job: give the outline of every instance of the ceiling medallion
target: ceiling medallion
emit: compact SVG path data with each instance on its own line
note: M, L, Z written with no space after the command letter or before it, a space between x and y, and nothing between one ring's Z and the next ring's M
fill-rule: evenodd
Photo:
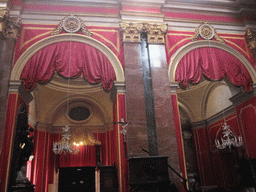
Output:
M192 41L194 41L198 40L199 37L205 40L210 40L215 39L219 42L221 43L225 43L225 41L221 38L219 36L216 32L216 31L208 22L200 24L195 30L195 33L192 38Z
M61 21L58 25L56 29L54 29L51 33L51 35L55 35L60 34L63 30L68 33L76 33L80 31L85 35L91 37L93 35L87 29L85 24L82 19L81 19L76 16L71 16L69 15L67 16L61 20Z

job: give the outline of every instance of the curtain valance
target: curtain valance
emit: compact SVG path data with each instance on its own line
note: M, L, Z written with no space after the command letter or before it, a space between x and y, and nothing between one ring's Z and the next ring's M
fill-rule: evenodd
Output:
M247 91L252 91L252 79L249 73L243 64L234 56L227 52L220 49L209 47L203 47L205 48L200 48L193 50L185 55L180 61L177 67L175 76L175 80L179 82L183 87L187 87L189 83L197 83L201 80L202 74L209 79L214 80L220 80L226 76L234 85L238 86L242 86Z
M23 70L21 75L21 79L26 90L28 91L34 88L37 83L45 83L50 80L55 70L61 75L65 77L74 77L78 76L82 74L86 80L91 83L95 83L102 82L104 89L109 90L111 89L114 80L116 79L114 70L111 64L104 54L95 48L89 45L83 43L77 42L61 42L52 44L40 50L34 55L30 59L25 66Z

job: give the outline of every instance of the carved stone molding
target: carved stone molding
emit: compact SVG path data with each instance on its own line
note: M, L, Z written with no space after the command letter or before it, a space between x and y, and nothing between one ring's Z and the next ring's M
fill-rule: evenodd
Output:
M8 38L17 39L19 37L19 33L21 26L21 18L10 18L9 11L8 9L0 9L0 39L4 39Z
M82 19L81 19L76 16L73 16L69 15L65 17L64 17L58 25L56 29L51 32L51 35L55 35L60 34L63 30L68 33L75 33L79 31L80 31L86 36L92 37L91 36L93 35L87 29L85 24Z
M121 30L123 34L123 39L122 37L123 42L130 42L134 43L139 42L140 44L141 40L141 34L144 30L143 27L144 27L142 23L129 23L121 22L120 24Z
M164 44L165 42L165 37L164 37L167 32L168 29L167 24L158 24L140 23L129 23L121 22L120 24L121 30L123 33L123 42L141 43L141 33L145 32L146 34L147 32L147 42L150 43L159 44Z
M248 44L248 45L251 50L256 49L256 30L253 30L249 28L246 30L246 34L245 34Z
M195 33L193 37L192 36L192 41L195 41L199 39L197 38L201 38L205 40L210 40L215 39L219 42L221 43L225 43L224 39L220 38L215 29L207 22L205 22L201 23L195 30Z

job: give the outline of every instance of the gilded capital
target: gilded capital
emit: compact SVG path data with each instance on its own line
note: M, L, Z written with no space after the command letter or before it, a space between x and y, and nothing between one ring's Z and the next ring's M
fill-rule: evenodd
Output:
M121 22L120 24L121 30L123 34L123 39L122 37L123 42L141 42L141 34L143 31L143 27L145 26L141 23L129 23Z
M148 23L144 24L146 29L147 35L147 42L149 43L160 44L164 44L165 42L165 35L167 32L168 28L167 24L159 24L161 25L153 24L146 24Z
M19 18L10 18L9 12L8 9L0 9L0 38L3 39L10 38L17 39L19 35L19 33L21 26L21 19Z
M147 42L150 43L165 43L165 34L166 34L168 29L167 24L159 24L139 23L129 23L121 22L120 24L121 30L123 34L123 42L141 42L141 33L145 32L146 34L147 32Z
M252 31L254 30L248 28L246 31L245 35L248 43L248 45L251 50L256 49L256 31Z

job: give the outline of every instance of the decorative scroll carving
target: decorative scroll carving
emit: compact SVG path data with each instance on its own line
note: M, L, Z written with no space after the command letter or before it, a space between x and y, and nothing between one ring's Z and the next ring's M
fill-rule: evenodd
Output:
M167 32L168 26L167 28L167 24L163 24L159 25L158 24L138 23L127 23L123 22L121 23L120 24L121 30L123 33L123 42L141 42L141 33L146 32L147 34L147 39L148 43L165 43L165 39L164 36Z
M123 23L120 23L121 30L123 33L123 42L141 42L141 33L144 31L143 28L144 27L142 23L127 23L121 22Z
M245 34L248 44L248 45L251 50L256 49L256 34L255 36L256 32L256 31L252 31L254 30L248 28L246 31L246 34Z
M19 33L21 26L21 19L19 18L10 18L9 13L10 12L6 9L0 9L0 38L3 39L10 38L17 39L19 37Z
M56 29L51 32L51 35L55 35L60 34L63 30L68 33L75 33L79 31L81 31L84 35L92 37L91 36L93 35L87 29L85 24L82 19L81 19L76 16L71 16L69 15L67 16L61 20L61 21L58 25Z
M192 41L196 41L200 37L205 40L210 40L215 39L219 42L221 43L225 43L224 39L220 38L215 29L207 22L205 24L204 22L198 26L195 30L195 33L193 37L192 36Z
M168 26L167 28L167 24L158 25L156 24L150 25L152 24L145 24L147 31L147 39L148 43L165 43L165 39L164 37L167 32Z

